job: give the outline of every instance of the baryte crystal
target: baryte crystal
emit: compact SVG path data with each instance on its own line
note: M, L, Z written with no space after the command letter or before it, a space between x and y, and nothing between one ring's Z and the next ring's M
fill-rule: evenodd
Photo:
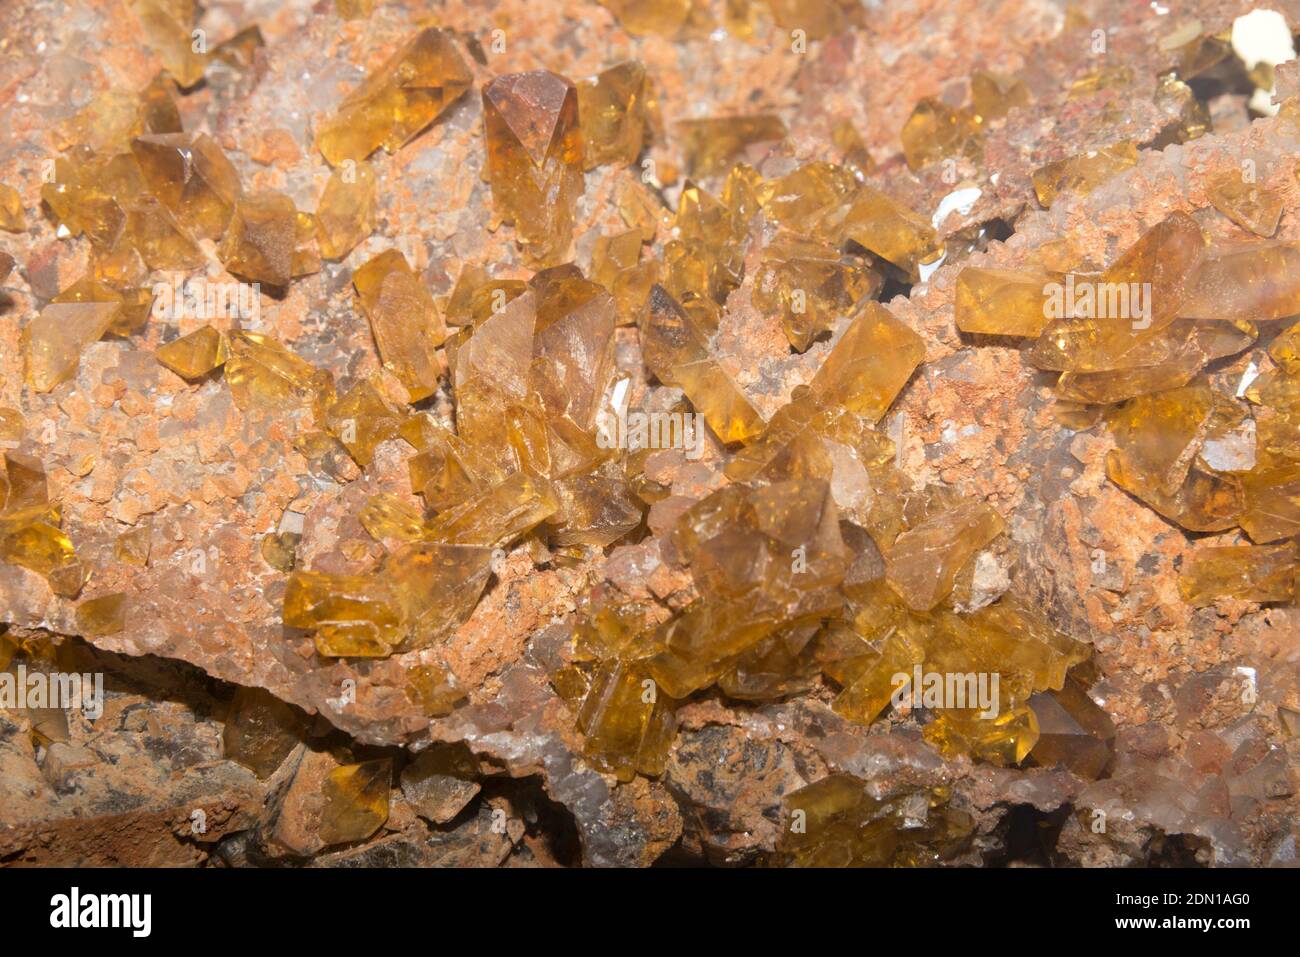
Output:
M817 160L802 166L787 175L757 184L755 197L769 221L798 232L799 236L833 242L838 239L845 204L853 198L858 189L857 181L847 168Z
M424 497L429 507L441 511L458 504L487 485L490 479L501 477L494 464L486 459L459 436L439 426L435 426L413 443L421 451L409 460L408 467L412 489Z
M259 408L275 411L287 411L319 404L334 388L329 373L317 369L290 351L283 344L261 333L239 332L230 336L224 374L237 406L244 411Z
M989 71L977 70L972 72L970 79L972 106L975 113L981 120L986 121L1003 117L1012 110L1028 106L1031 100L1028 88L1022 80Z
M955 319L958 329L966 333L1023 337L1037 337L1048 322L1044 287L1051 279L1044 273L967 267L958 275L955 298Z
M324 657L386 657L405 638L407 623L398 595L390 583L374 576L295 571L289 579L284 598L283 620L286 626L314 631L317 652Z
M1032 180L1038 200L1044 208L1049 207L1062 192L1089 193L1104 181L1137 165L1137 147L1132 141L1122 141L1111 145L1082 153L1045 165L1033 172Z
M371 327L381 360L408 391L411 402L430 396L438 387L440 364L436 351L446 338L445 326L429 291L398 250L389 250L368 261L353 274L353 282Z
M429 717L440 717L451 713L457 705L466 698L466 693L456 686L444 668L428 665L421 665L407 670L406 675L407 680L405 697L417 707L421 713Z
M1294 598L1297 572L1297 551L1293 541L1274 545L1212 547L1200 549L1184 559L1178 583L1179 591L1184 600L1196 606L1208 605L1220 600L1233 599L1260 602L1288 602Z
M802 30L808 40L823 40L842 32L852 26L861 26L863 22L863 11L859 5L851 0L766 0L776 25L787 30Z
M205 134L174 133L139 136L132 140L131 149L148 188L177 218L182 225L195 235L215 239L220 238L229 222L236 203L242 192L239 176L234 167L214 140Z
M932 609L950 594L960 569L1004 530L1004 523L996 511L982 502L970 502L944 512L902 533L890 547L883 547L889 583L912 609L922 611Z
M223 731L223 756L248 768L259 778L266 778L276 771L301 740L306 729L306 723L301 712L260 688L238 687L230 704Z
M749 148L764 144L774 144L786 138L787 129L779 117L767 113L749 116L713 117L680 121L675 125L689 176L703 178L726 173Z
M126 228L130 241L144 261L152 270L185 271L199 268L207 263L202 250L170 211L158 200L149 198L132 205L126 212Z
M492 568L492 550L488 547L420 541L398 547L380 563L377 574L396 592L409 632L400 648L404 651L422 648L438 642L468 618L487 584Z
M361 380L327 409L325 424L327 430L342 442L359 466L366 467L373 461L375 449L381 442L397 437L400 424L399 413L389 404L371 381Z
M1187 289L1186 297L1179 309L1179 316L1210 319L1230 317L1252 321L1266 321L1300 313L1300 242L1257 241L1208 250Z
M20 410L8 407L0 407L0 442L18 443L23 435L24 421ZM0 507L3 507L3 497L0 497Z
M756 276L752 298L755 306L766 313L779 315L788 340L797 352L805 352L815 339L832 330L837 319L853 312L856 304L878 292L882 284L880 275L869 268L832 261L797 258L783 261L765 261Z
M859 183L875 170L875 163L871 156L856 127L849 120L841 120L836 123L832 130L832 142L841 153L843 166L850 171Z
M906 162L911 169L918 170L930 163L946 159L977 158L983 150L982 133L979 118L968 111L956 109L933 97L928 97L918 102L900 133Z
M76 609L76 622L79 634L88 637L101 637L119 633L124 629L126 622L126 595L121 592L83 600Z
M641 325L642 346L646 363L663 384L679 386L719 439L726 444L749 441L761 431L764 424L760 415L732 378L710 354L705 340L689 317L663 287L656 285L651 292L648 309Z
M390 153L395 152L441 115L471 87L472 74L448 32L431 26L422 30L345 98L336 115L319 123L316 129L316 145L328 162L337 167L349 160L360 162L381 147Z
M439 514L429 524L428 538L448 544L504 547L555 513L559 506L555 493L544 479L520 471Z
M1029 700L1029 706L1036 718L1039 732L1037 741L1029 755L1032 762L1041 766L1063 766L1080 777L1091 780L1099 778L1105 773L1113 758L1115 727L1109 716L1096 705L1077 681L1069 679L1060 690L1036 693Z
M599 664L592 676L590 687L578 711L577 728L586 738L585 752L601 770L613 774L621 780L629 780L638 772L654 776L662 773L675 731L675 702L637 669L616 659Z
M600 0L601 4L610 10L628 32L637 36L655 35L668 37L676 33L686 22L692 9L692 0Z
M1254 542L1264 544L1300 534L1300 463L1269 456L1262 459L1253 470L1240 478L1243 500L1240 524Z
M198 10L194 0L131 0L131 7L140 21L145 40L158 56L169 74L183 87L192 87L202 79L208 58L206 52L196 45L192 33Z
M83 350L107 334L120 308L120 302L69 302L50 304L22 330L22 342L25 359L27 383L37 392L48 392L75 375Z
M924 358L925 348L923 340L879 303L868 301L861 307L812 380L809 386L812 398L823 407L837 406L875 422L880 419Z
M384 758L336 767L326 777L321 786L320 838L327 845L349 843L365 840L377 831L388 819L392 769L391 759Z
M966 849L976 828L972 816L949 806L946 792L905 789L881 800L868 794L862 781L848 774L833 774L783 797L783 830L778 842L776 861L790 867L858 867L933 866L950 860Z
M922 217L877 189L863 185L844 221L843 236L897 266L915 280L919 275L918 266L932 262L942 256L943 248L932 225Z
M297 565L297 549L301 541L301 535L293 532L275 532L266 534L262 539L260 549L261 556L270 566L281 572L290 573Z
M646 127L645 105L646 87L645 67L638 61L629 61L617 65L578 85L578 110L585 151L585 169L591 170L602 164L634 164L641 153Z
M923 731L923 738L942 754L948 757L965 754L974 759L1006 767L1019 765L1027 758L1040 739L1040 729L1035 712L1027 706L1020 706L988 718L969 710L942 709Z
M161 364L186 379L196 379L208 374L225 363L228 355L228 349L225 336L209 324L159 347L154 355Z
M578 91L572 82L546 70L500 76L485 86L482 93L487 144L487 172L496 213L503 220L514 222L518 239L531 261L546 266L562 259L571 245L576 204L584 189L584 145L579 120Z
M17 233L26 230L26 221L21 196L14 188L5 184L0 184L0 230Z
M302 249L304 231L309 235L315 232L309 220L304 223L291 198L274 190L242 195L236 203L219 254L228 271L244 279L277 287L286 287L293 278L314 270L310 255Z
M1207 196L1213 206L1239 226L1261 237L1271 237L1276 231L1283 211L1284 201L1282 194L1276 189L1268 189L1243 170L1229 168L1212 177L1206 186Z
M351 165L345 164L332 172L321 195L315 214L316 231L322 257L331 260L342 260L374 231L375 220L376 181L371 165L363 160Z
M469 748L463 743L443 745L436 744L420 753L402 771L400 781L403 796L419 815L434 824L444 824L454 819L481 789L476 779L479 772L478 764Z
M484 266L467 262L463 267L450 295L443 306L443 314L446 325L455 327L476 326L504 307L527 290L527 283L521 280L490 278Z

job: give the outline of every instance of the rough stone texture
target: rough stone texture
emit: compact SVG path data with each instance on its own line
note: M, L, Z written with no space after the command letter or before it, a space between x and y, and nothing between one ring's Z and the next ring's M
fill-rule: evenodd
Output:
M840 769L881 789L945 785L979 823L967 864L1009 862L1008 821L1013 812L1057 817L1056 859L1095 866L1151 863L1294 864L1296 857L1296 743L1277 711L1300 708L1300 609L1238 602L1196 610L1179 599L1175 570L1194 542L1104 478L1105 432L1064 430L1052 419L1050 382L1003 342L977 342L954 329L952 299L961 263L1009 269L1029 265L1043 245L1067 235L1080 261L1102 266L1170 211L1186 210L1215 238L1242 239L1241 231L1207 205L1209 177L1253 155L1284 194L1280 239L1300 239L1300 191L1292 171L1300 133L1279 119L1248 120L1242 93L1225 92L1209 103L1216 131L1184 145L1158 146L1174 117L1152 99L1156 76L1170 61L1157 42L1193 16L1215 32L1254 4L1203 0L1161 17L1149 5L1102 1L1070 5L1029 0L887 3L869 25L792 53L780 31L748 41L725 35L633 38L596 2L452 1L438 6L438 21L489 42L500 28L506 49L474 67L476 89L404 150L374 156L378 230L346 258L260 302L260 326L346 384L381 370L369 329L349 287L352 269L388 247L401 249L436 296L449 292L463 261L487 261L502 277L529 277L510 229L494 223L483 168L481 85L497 73L547 68L576 79L635 55L654 81L669 134L649 147L671 208L681 187L666 172L682 162L671 123L695 116L775 110L791 135L775 155L752 157L766 176L823 155L835 121L852 120L878 167L871 182L927 217L954 188L979 187L979 199L936 225L955 249L985 225L990 235L888 305L927 342L926 361L888 415L901 439L900 465L917 485L940 483L986 499L1008 519L990 557L1018 593L1042 606L1061 629L1094 646L1103 678L1095 692L1120 729L1112 778L1087 784L1057 770L1005 770L938 758L911 726L859 728L832 714L822 685L797 701L755 708L707 695L687 706L666 775L619 785L585 763L570 713L546 682L546 665L562 659L577 596L594 580L679 607L691 598L689 581L660 564L653 539L573 567L537 568L522 546L507 558L472 617L441 647L379 661L323 662L279 621L285 576L260 559L260 542L288 510L303 517L302 566L360 572L381 552L355 519L361 503L378 490L409 496L404 443L382 443L370 468L314 472L294 449L290 423L244 416L219 378L189 385L154 362L153 349L191 328L153 319L143 333L90 346L73 381L41 396L23 387L19 328L88 268L86 242L60 239L38 203L43 165L57 154L50 130L107 88L144 86L158 70L124 2L22 2L9 14L24 25L0 53L0 179L22 193L28 229L0 240L17 264L0 295L0 405L22 409L25 450L43 460L77 551L95 570L95 593L126 592L132 605L125 630L94 643L137 679L92 726L72 720L72 740L37 754L14 714L0 714L0 863L245 864L292 858L329 866L573 864L557 821L568 819L585 864L643 866L662 858L732 865L757 862L775 846L782 794ZM212 65L206 83L179 100L186 128L212 132L251 189L281 189L311 210L330 171L312 145L312 127L429 12L419 4L381 3L369 20L341 21L329 3L214 5L199 22L217 42L256 20L267 42L246 70ZM317 772L348 750L418 748L432 741L465 741L482 761L484 781L540 788L555 808L512 832L494 830L490 788L449 824L433 828L394 807L389 826L362 848L323 849L312 827ZM974 67L1022 73L1035 101L989 129L982 162L908 171L897 135L917 98L934 95L961 106ZM219 682L258 686L323 719L315 739L265 783L220 756L219 706L183 696L197 669ZM758 243L714 341L715 354L765 416L811 378L832 343L790 354L779 320L750 305ZM1142 146L1139 165L1090 193L1038 208L1028 176L1040 165L1124 138ZM54 597L38 575L0 564L0 618L14 628L74 634L73 602ZM695 464L661 452L646 471L673 491L649 516L655 536L691 501L722 483L716 447ZM576 260L585 267L596 236L623 228L611 199L640 170L603 167L589 174L578 212ZM451 716L430 721L404 695L409 668L428 662L447 665L470 699ZM147 570L113 561L115 537L145 519L153 521L153 557ZM1065 84L1099 66L1130 66L1133 85L1068 100ZM635 333L622 329L618 361L646 389ZM1263 353L1260 347L1212 370L1232 383ZM1088 827L1094 809L1122 822L1101 836ZM1257 701L1241 702L1241 668L1256 674ZM206 811L207 835L187 833L193 809ZM1107 30L1107 54L1090 53L1090 30ZM206 242L212 281L229 281ZM1270 3L1300 26L1300 4ZM1295 70L1282 69L1280 90L1292 90ZM431 408L449 416L445 390Z

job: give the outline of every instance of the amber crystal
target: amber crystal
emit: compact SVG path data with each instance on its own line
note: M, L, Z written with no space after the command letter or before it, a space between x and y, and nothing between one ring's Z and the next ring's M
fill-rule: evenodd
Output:
M962 566L1001 533L1005 526L998 513L985 503L971 502L941 513L905 532L890 546L884 549L888 581L912 610L923 611L933 608L947 597Z
M1061 765L1086 780L1102 777L1113 760L1115 729L1112 720L1092 699L1080 683L1071 677L1059 690L1041 692L1032 696L1028 703L1036 719L1039 732L1037 741L1028 755L1032 762L1044 766Z
M259 778L266 778L276 771L301 740L307 725L301 712L259 688L239 687L230 703L223 733L223 752L225 757L247 767Z
M233 334L228 340L228 353L224 373L237 405L246 411L256 408L284 411L315 405L334 388L328 373L316 369L277 341L263 334L242 332Z
M963 852L975 831L975 820L968 814L948 805L946 792L905 789L881 800L868 794L863 781L843 773L829 776L786 795L782 800L784 813L777 862L791 867L856 867L933 866L949 860Z
M978 117L967 111L953 108L936 98L928 97L918 102L900 133L906 162L911 169L918 170L930 163L946 159L967 158L974 159L982 152L982 132Z
M1267 188L1242 170L1227 169L1211 178L1206 187L1207 196L1213 206L1239 226L1261 237L1271 237L1276 231L1283 211L1284 201L1280 191Z
M675 128L685 160L688 175L699 178L725 174L737 160L741 159L750 147L780 142L788 135L785 125L776 115L763 114L750 116L712 117L679 121Z
M1062 192L1089 193L1104 181L1137 165L1137 147L1130 140L1092 150L1048 164L1034 171L1032 179L1037 198L1042 206L1049 207Z
M1052 280L1046 273L1026 272L968 267L958 274L954 306L956 325L962 332L1004 336L1037 337L1048 322L1044 286Z
M399 251L389 250L364 263L353 275L353 282L371 327L381 360L406 388L412 402L427 397L437 389L440 366L436 350L446 337L445 327L430 293Z
M519 241L533 261L545 265L562 259L571 244L576 204L583 191L585 158L576 87L568 80L546 70L500 76L483 88L488 177L497 216L514 223Z
M845 219L843 233L845 237L897 266L915 279L920 265L930 263L942 256L943 248L929 222L887 195L869 186L862 186Z
M285 625L315 632L316 649L323 657L386 657L405 636L407 622L397 593L390 583L376 577L297 571L290 576L285 593L283 618Z
M664 384L679 386L723 443L745 442L757 435L763 427L762 418L732 378L709 353L705 339L678 303L661 286L655 286L650 295L649 306L641 325L642 347L646 364Z
M158 56L167 72L183 87L193 87L202 79L207 62L207 55L195 42L192 33L199 10L193 0L131 0L130 5L140 23L145 40Z
M83 351L107 333L119 311L120 304L116 302L69 302L49 304L22 331L22 343L25 357L27 383L38 392L48 392L75 374Z
M131 148L149 190L174 213L183 226L195 235L216 239L223 234L242 191L238 173L217 144L206 134L173 133L139 136L132 141Z
M360 162L381 147L390 153L395 152L440 116L470 88L472 74L448 32L433 26L422 30L344 99L336 115L319 123L316 129L316 145L328 162L337 167L349 160Z
M617 65L578 85L578 110L585 151L585 169L590 170L605 164L630 164L637 160L641 152L646 130L645 100L646 94L646 75L644 66L639 61L629 61Z
M832 261L799 258L782 261L766 261L755 278L753 301L755 306L767 313L779 315L790 344L799 352L806 351L813 341L832 330L837 319L852 314L857 303L879 291L882 281L878 273L868 268Z
M369 837L387 822L389 811L389 794L392 782L392 764L390 759L385 758L336 767L326 777L321 787L320 837L327 845L356 842Z
M83 600L78 606L76 612L76 621L79 634L90 637L106 636L119 633L124 629L126 622L126 596L121 592Z
M1220 600L1233 599L1261 602L1286 602L1294 599L1297 570L1297 552L1293 541L1274 545L1212 547L1200 549L1184 559L1178 583L1180 593L1185 601L1197 606L1208 605Z
M1014 109L1026 107L1030 104L1031 98L1027 87L1021 79L987 71L977 70L972 73L970 78L972 105L975 114L984 122L1002 117Z
M17 233L26 230L26 221L20 194L12 187L5 184L0 184L0 230Z
M160 363L185 379L195 379L207 374L225 363L228 353L226 337L212 326L204 326L194 331L159 347L155 355Z
M374 231L375 219L376 181L371 165L363 160L351 165L345 165L333 171L324 188L315 213L316 232L322 257L331 260L342 260Z

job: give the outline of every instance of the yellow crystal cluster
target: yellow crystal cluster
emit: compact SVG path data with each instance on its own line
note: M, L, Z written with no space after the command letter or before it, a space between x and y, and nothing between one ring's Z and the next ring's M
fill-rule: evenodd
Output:
M1049 273L1038 267L1021 272L968 267L958 276L955 320L962 332L1033 339L1025 355L1038 369L1059 373L1055 393L1059 403L1103 419L1116 445L1105 461L1110 480L1188 532L1226 532L1239 526L1258 548L1214 549L1194 559L1183 580L1183 596L1200 605L1223 597L1282 602L1294 595L1294 576L1279 569L1288 547L1268 548L1300 532L1300 374L1295 361L1299 325L1279 332L1268 349L1270 366L1226 391L1205 367L1249 349L1266 329L1300 311L1300 244L1263 239L1208 247L1199 224L1187 213L1175 212L1149 229L1100 274Z
M5 454L0 472L0 561L24 567L44 577L55 594L72 599L79 593L89 577L89 570L77 556L71 540L62 529L62 511L58 503L51 501L45 471L39 460L12 450Z

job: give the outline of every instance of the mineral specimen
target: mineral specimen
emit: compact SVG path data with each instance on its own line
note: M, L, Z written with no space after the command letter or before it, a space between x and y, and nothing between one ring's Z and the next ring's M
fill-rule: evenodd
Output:
M584 187L585 158L577 88L569 81L547 70L501 76L485 86L482 93L487 144L487 174L497 215L514 223L519 240L531 260L540 265L549 265L562 260L571 243L576 205Z
M435 350L446 338L445 328L432 297L400 252L389 250L364 263L353 275L353 283L368 319L382 361L407 389L412 402L425 398L436 390L441 367Z
M337 167L350 160L360 163L381 147L389 153L395 152L438 118L468 90L472 82L472 75L448 32L433 26L422 30L343 100L336 115L318 124L315 144L327 161Z
M327 844L350 843L368 838L387 821L389 812L389 793L392 775L392 763L387 758L340 766L330 772L321 787L322 807L320 814L320 838Z

